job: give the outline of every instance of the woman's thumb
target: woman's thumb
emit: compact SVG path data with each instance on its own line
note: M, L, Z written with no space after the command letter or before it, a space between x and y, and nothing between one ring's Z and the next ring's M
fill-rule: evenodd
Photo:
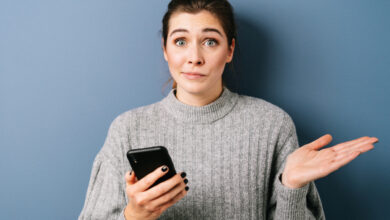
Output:
M321 137L314 141L308 144L307 143L307 147L311 148L312 149L317 150L329 144L332 140L332 136L329 134L328 134L321 136Z
M134 171L128 171L125 176L126 182L126 183L131 185L136 183L137 182L136 177Z

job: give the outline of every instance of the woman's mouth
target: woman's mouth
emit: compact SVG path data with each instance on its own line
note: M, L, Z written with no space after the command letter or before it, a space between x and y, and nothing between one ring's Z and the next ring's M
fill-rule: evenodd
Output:
M197 79L207 76L205 75L200 73L194 72L185 72L181 73L184 74L182 75L188 79Z

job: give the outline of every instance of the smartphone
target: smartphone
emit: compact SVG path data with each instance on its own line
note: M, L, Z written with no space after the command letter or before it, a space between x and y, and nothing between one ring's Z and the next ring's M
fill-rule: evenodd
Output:
M153 147L142 148L129 150L127 153L127 157L133 170L138 180L141 180L145 176L160 166L165 165L169 167L168 173L158 179L150 188L172 177L176 174L176 169L175 171L174 165L170 156L167 149L163 146L155 146Z

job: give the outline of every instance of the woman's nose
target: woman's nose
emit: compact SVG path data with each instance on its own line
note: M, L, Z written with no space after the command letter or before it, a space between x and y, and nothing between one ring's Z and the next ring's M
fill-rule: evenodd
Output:
M200 65L204 63L204 59L199 47L197 46L193 46L189 48L188 58L188 63L191 64Z

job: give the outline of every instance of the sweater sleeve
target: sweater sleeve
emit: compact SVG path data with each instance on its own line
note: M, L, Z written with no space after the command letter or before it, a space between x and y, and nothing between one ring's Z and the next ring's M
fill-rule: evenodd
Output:
M122 155L128 142L127 142L124 124L120 117L119 117L111 123L105 142L103 146L95 158L93 164L85 200L84 205L80 214L78 220L125 220L124 215L124 209L127 203L127 198L125 190L126 183L125 182L124 168Z
M271 174L271 190L270 195L271 195L268 208L268 219L280 219L284 220L291 219L325 219L325 217L321 201L314 182L312 182L298 189L292 189L283 185L280 178L283 171L287 156L300 146L299 145L295 126L290 116L285 112L283 123L279 135L276 148L276 152L274 155L273 164Z
M126 205L125 194L123 184L119 177L118 172L108 160L99 155L98 154L94 161L88 187L84 206L78 219L83 220L91 219L96 220L106 220L111 219L120 220L124 220L123 212Z

